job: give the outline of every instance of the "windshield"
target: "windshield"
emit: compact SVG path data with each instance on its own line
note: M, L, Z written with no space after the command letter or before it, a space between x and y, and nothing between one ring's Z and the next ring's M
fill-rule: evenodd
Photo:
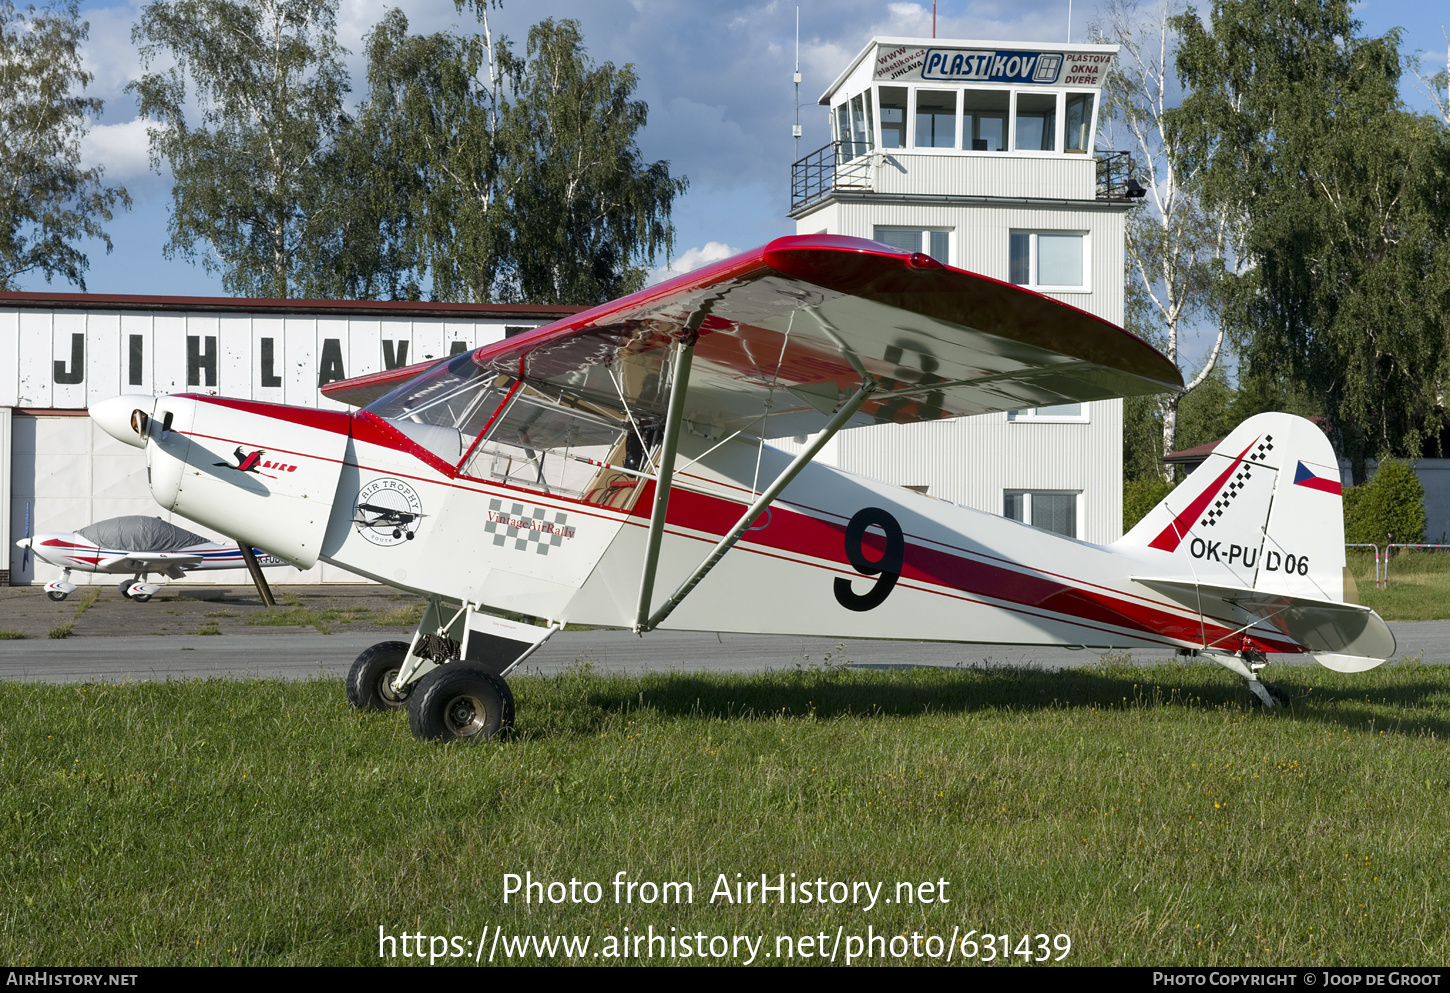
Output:
M366 411L387 420L416 443L449 464L456 465L507 397L515 382L512 378L481 367L474 361L471 353L464 353L412 380L366 407Z
M659 436L657 417L632 420L623 406L586 398L571 390L556 395L475 363L469 353L439 365L364 408L467 477L623 508L632 504Z

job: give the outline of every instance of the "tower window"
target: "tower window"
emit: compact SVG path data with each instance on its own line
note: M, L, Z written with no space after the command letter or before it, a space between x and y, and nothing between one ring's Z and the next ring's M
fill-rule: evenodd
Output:
M1094 105L1094 93L1072 93L1066 97L1064 145L1066 152L1086 152L1090 146L1091 133Z
M1009 281L1015 284L1050 290L1084 290L1088 288L1086 276L1087 239L1084 233L1045 231L1012 231L1009 237Z
M1016 100L1017 104L1015 142L1015 148L1019 150L1050 151L1055 150L1057 94L1019 93Z
M899 227L876 226L873 231L873 239L893 246L909 252L922 252L943 263L950 264L949 251L950 234L949 230Z
M978 151L1001 151L1006 149L1009 94L1006 90L970 90L963 91L963 105L964 111L962 132L964 149Z
M1030 524L1034 527L1073 538L1077 538L1078 502L1081 494L1073 492L1029 491L1004 491L1004 516L1010 519Z
M956 92L920 90L916 94L915 145L919 147L954 148L956 143L955 137L956 119Z
M904 148L906 143L907 90L902 87L883 87L879 91L881 122L882 148Z

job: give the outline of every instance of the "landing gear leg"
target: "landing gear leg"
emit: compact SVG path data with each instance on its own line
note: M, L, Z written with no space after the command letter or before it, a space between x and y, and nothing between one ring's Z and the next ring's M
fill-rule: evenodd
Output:
M1290 699L1287 693L1278 687L1263 683L1259 677L1260 671L1268 664L1266 656L1258 652L1247 651L1237 654L1231 654L1205 651L1194 653L1208 658L1245 678L1252 700L1266 709L1277 709L1290 705Z
M371 648L357 659L348 678L349 701L361 709L392 709L406 706L412 732L422 740L443 741L455 739L473 741L506 736L514 721L514 701L504 677L564 625L560 622L540 627L491 615L468 603L461 606L430 600L411 643L384 643Z

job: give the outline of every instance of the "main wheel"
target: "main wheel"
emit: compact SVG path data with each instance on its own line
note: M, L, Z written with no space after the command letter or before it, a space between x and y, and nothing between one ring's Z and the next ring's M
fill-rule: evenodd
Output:
M51 590L46 592L49 599L56 602L64 601L67 598L68 592Z
M129 587L136 580L124 580L118 584L118 589L122 596L127 599L131 599L131 595L129 592Z
M347 698L352 705L360 710L385 711L399 709L404 705L408 692L396 693L392 690L392 681L400 671L409 649L408 642L390 641L373 645L360 654L349 669L346 681Z
M135 594L130 597L134 602L143 603L148 602L152 596L151 594L141 593L143 594Z
M457 661L446 664L431 672L420 681L407 703L411 730L419 739L437 741L461 740L477 741L506 736L513 726L514 702L506 682L475 663Z

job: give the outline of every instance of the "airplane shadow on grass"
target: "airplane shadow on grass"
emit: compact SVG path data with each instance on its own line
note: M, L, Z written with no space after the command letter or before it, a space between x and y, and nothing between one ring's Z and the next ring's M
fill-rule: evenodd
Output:
M1450 738L1450 680L1416 680L1386 687L1305 685L1293 679L1270 679L1290 694L1290 707L1265 714L1242 685L1208 679L1193 667L1183 667L1179 679L1171 668L1045 671L1025 668L839 667L713 679L690 674L662 674L608 680L584 694L582 719L597 729L612 714L646 709L660 714L733 720L866 718L1001 711L1069 710L1140 711L1174 708L1210 712L1228 708L1268 719L1310 722L1360 732Z

